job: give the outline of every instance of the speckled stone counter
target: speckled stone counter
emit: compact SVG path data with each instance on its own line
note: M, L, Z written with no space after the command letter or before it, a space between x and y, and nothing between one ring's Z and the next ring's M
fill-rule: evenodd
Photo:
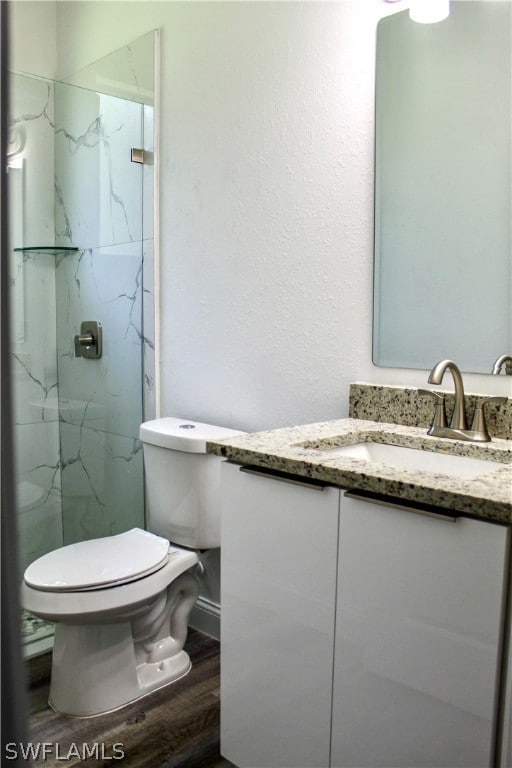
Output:
M507 524L512 524L512 441L493 438L491 443L476 443L436 438L427 435L424 427L406 426L390 423L350 418L243 435L207 444L208 452L224 457L236 463L253 465L303 477L314 478L348 490L357 490L454 511L477 518ZM368 441L384 443L499 462L501 466L472 478L402 468L388 464L336 455L328 451L335 447Z
M431 425L434 411L434 403L432 397L422 393L418 388L380 385L359 382L351 384L349 400L349 415L353 418L427 428ZM505 403L490 402L485 405L485 416L489 433L492 438L512 439L512 377L510 377L510 395ZM465 409L470 425L477 398L486 395L470 393L465 395ZM446 393L446 410L449 419L453 410L454 394L443 387L432 387L426 383L425 388Z

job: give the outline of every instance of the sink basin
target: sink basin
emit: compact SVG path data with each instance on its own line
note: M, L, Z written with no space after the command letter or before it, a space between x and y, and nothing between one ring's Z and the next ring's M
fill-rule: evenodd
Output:
M369 442L363 442L350 445L331 447L321 449L323 455L331 457L346 457L365 461L385 464L404 469L412 469L459 477L474 478L494 471L499 468L504 467L502 463L446 453L437 453L430 451L381 443Z

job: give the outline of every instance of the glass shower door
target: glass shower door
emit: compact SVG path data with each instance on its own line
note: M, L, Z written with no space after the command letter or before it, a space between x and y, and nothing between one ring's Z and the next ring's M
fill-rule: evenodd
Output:
M13 150L9 169L12 216L11 291L13 314L12 356L13 360L17 506L22 571L36 558L64 544L114 534L144 524L144 498L142 452L137 432L143 419L143 253L147 251L142 226L144 166L130 162L131 147L143 147L144 104L56 82L12 74L12 102ZM103 353L99 360L76 356L74 340L83 321L100 321L103 331ZM24 613L24 635L31 648L48 637L54 628Z
M55 152L56 238L60 245L79 244L79 252L56 259L56 313L60 432L63 536L64 544L114 534L136 526L144 527L144 508L142 454L137 432L143 419L142 368L142 266L143 262L142 203L143 166L131 161L131 149L144 147L142 104L57 82L55 86ZM80 334L80 322L93 320L102 323L103 351L100 360L75 355L74 336Z
M57 383L55 280L55 255L51 247L54 243L53 220L53 169L54 147L53 116L53 83L28 76L11 75L11 123L8 164L8 177L10 208L10 302L12 311L11 362L13 381L13 419L14 423L17 517L20 545L20 581L25 568L36 558L63 544L61 513L59 437ZM33 623L26 626L26 634L33 635L38 627Z

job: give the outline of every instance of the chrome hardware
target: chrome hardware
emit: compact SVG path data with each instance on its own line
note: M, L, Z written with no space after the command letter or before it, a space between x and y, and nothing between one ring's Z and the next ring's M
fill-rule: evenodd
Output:
M445 372L448 368L453 376L455 388L455 401L453 413L449 427L442 423L444 414L438 412L441 405L438 401L433 422L427 433L431 436L477 442L489 442L491 439L486 426L483 407L487 402L494 401L500 403L506 402L507 398L503 397L488 397L478 398L477 401L471 429L468 429L466 419L462 376L456 364L450 360L444 360L435 365L429 375L428 382L437 385L441 384ZM419 390L423 393L427 392L438 399L444 396L440 393L427 390Z
M148 165L154 165L154 153L150 151L139 148L131 148L131 162Z
M269 469L251 465L239 466L239 471L250 474L262 477L290 483L309 488L309 489L322 491L329 483L313 478L308 478L281 472L277 470Z
M462 376L458 367L452 360L443 360L436 364L436 366L432 369L428 378L428 383L438 385L442 383L443 377L446 370L449 369L453 377L455 389L455 400L454 409L450 425L450 429L455 430L467 430L467 424L464 405L464 390Z
M410 512L439 520L445 522L456 523L457 517L436 509L427 507L417 506L414 502L397 500L368 492L346 491L343 496L360 501L377 504L402 511Z
M512 356L505 354L497 358L493 366L492 371L492 375L498 375L501 371L504 364L505 366L505 374L512 376Z
M447 419L445 405L445 394L431 390L419 389L420 393L432 396L436 400L435 405L434 418L428 434L432 434L432 429L440 427L447 427Z
M94 342L94 338L91 332L86 333L75 336L75 352L76 356L82 356L82 348L92 346Z
M131 162L142 164L144 163L144 150L139 148L131 148Z
M88 359L99 359L102 355L102 327L100 322L96 321L82 321L80 328L80 334L74 336L75 357L82 357Z
M505 397L495 397L486 397L478 398L476 405L471 428L471 432L479 437L473 437L470 439L485 442L492 440L491 439L488 433L483 407L487 402L505 403L508 399Z

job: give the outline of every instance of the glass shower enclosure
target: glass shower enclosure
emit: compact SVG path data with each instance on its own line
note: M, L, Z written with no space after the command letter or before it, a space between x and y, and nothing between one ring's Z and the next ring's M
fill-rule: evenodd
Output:
M143 418L153 418L152 334L153 252L151 163L132 162L132 158L151 158L153 137L153 107L147 94L132 90L128 97L12 72L8 180L11 205L11 260L12 354L17 512L22 572L34 559L60 546L144 526L144 499L142 449L137 435ZM27 656L50 646L54 627L24 612L23 630ZM83 322L98 321L103 335L102 356L95 358L80 354L84 345L75 344ZM114 55L117 69L121 56L133 65L134 52L151 57L148 67L152 68L153 33ZM96 80L108 70L108 60L95 69ZM83 73L81 78L91 80L90 73Z

